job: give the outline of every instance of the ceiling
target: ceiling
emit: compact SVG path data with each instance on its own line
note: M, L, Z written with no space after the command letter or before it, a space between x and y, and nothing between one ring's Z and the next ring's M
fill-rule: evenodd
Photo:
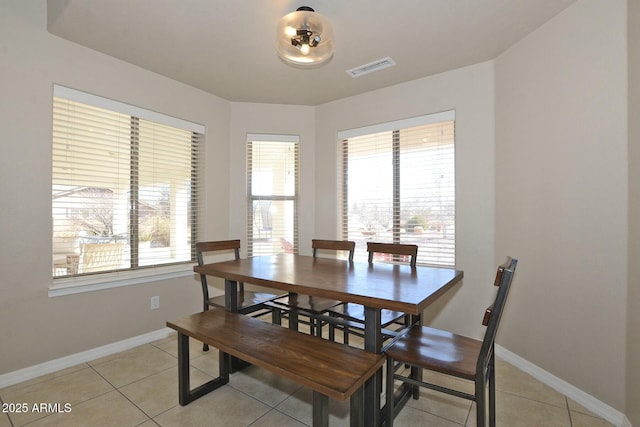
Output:
M493 59L576 0L246 0L48 0L48 29L50 33L232 101L286 104L315 105ZM335 39L335 53L330 62L320 68L303 70L290 67L278 58L275 51L275 28L280 17L304 5L312 7L332 22ZM388 56L396 62L396 66L353 79L345 71Z

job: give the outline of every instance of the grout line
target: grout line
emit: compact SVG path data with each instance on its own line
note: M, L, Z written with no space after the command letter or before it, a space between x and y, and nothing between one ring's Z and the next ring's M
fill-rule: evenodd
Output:
M275 412L277 412L295 421L299 421L282 412L277 410L276 408L272 407L271 409L264 414L259 417L246 426L250 427L254 425L260 420L264 418L269 414Z
M137 426L135 427L140 426L150 421L156 426L160 427L160 423L159 425L153 418L149 418L149 419L137 425Z
M147 421L151 420L155 423L152 417L148 414L127 396L118 388L113 384L92 366L91 367L98 376L99 376L114 389L111 391L116 391L118 393L128 401L136 408L142 412L147 418L142 424ZM123 385L122 387L128 386L129 384L133 384L144 379L148 378L153 375L151 375L141 379L128 384ZM159 372L163 372L171 368L166 369ZM94 399L99 396L95 396Z
M19 390L37 384L45 383L77 373L87 368L91 367L88 363L83 362L76 365L72 366L48 373L29 379L23 381L3 388L0 390L5 390L12 389ZM58 375L53 375L64 370L72 369L73 368L77 368L67 373Z
M136 408L144 414L147 418L143 423L139 423L142 424L150 420L153 420L153 418L141 408L120 390L116 388L115 391L117 392L128 401Z
M261 400L255 396L253 396L247 393L246 392L235 387L231 384L231 380L230 382L226 384L222 387L228 387L244 395L257 402L270 408L270 410L275 409L278 405L282 403L296 393L290 394L288 396L275 406L271 404ZM295 391L299 391L299 389ZM268 410L267 413L269 412Z
M427 414L428 414L433 417L444 420L450 423L464 427L466 426L469 419L469 412L464 422L462 424L459 422L454 420L427 410L418 408L416 407L409 406L405 406L403 409L407 408ZM397 414L396 417L398 416Z
M304 425L308 427L312 427L312 426L306 423L301 420L290 415L276 408L272 409L275 411L276 411L281 414Z
M565 400L566 408L568 413L569 423L570 427L573 427L573 422L571 410L570 411L569 401L567 396L564 396Z
M469 423L472 415L471 415L473 408L473 406L474 402L472 402L467 413L467 415L463 424L463 426L467 426Z
M174 409L175 408L180 406L179 403L176 403L176 404L159 413L153 418L152 417L153 422L157 425L161 425L154 419L161 416Z
M148 343L152 346L164 352L177 359L177 356L164 349L157 345L153 343ZM174 338L175 340L175 337Z
M548 406L560 409L566 409L568 410L566 403L562 406L547 402L535 399L531 397L524 396L514 391L508 390L498 390L502 393L506 394L523 399L542 404ZM566 400L566 396L561 396Z
M15 425L12 420L8 413L2 415L6 415L6 419L8 420L10 427L15 427ZM0 404L4 404L5 403L1 396L0 397Z
M33 386L39 384L49 382L67 376L78 373L82 371L87 368L94 369L87 364L86 368L81 368L72 372L62 375L53 377L42 381L37 381L24 386L26 387ZM112 389L83 400L79 400L72 403L73 407L90 401L103 396L115 390ZM45 419L56 415L56 413L43 413L45 414L26 423L20 426L26 426L31 424ZM17 427L9 415L9 420L12 427ZM113 387L113 385L105 380L109 386ZM100 374L96 372L98 375L104 379ZM25 382L30 382L34 380L28 380Z

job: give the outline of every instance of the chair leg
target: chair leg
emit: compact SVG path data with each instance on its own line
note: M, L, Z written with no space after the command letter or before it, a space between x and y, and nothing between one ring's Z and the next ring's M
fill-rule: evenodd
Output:
M476 378L475 384L476 406L476 416L477 420L476 423L476 427L485 427L486 421L486 385L485 376L481 374L480 378Z
M489 395L489 427L496 427L495 410L495 400L496 396L495 385L495 358L493 354L490 359L488 367L488 371Z
M204 303L203 312L205 312L209 310L208 299L207 300L208 295L206 293ZM203 344L203 351L205 352L209 351L209 345L204 343Z
M417 381L422 381L423 377L423 369L416 366L408 365L410 364L405 364L405 368L409 366L410 372L410 378L411 378ZM412 393L412 398L415 400L419 400L420 394L420 388L416 385L411 385Z
M312 335L316 335L316 326L314 318L310 316L309 319L309 334Z
M275 307L272 307L271 310L272 310L271 315L272 313L272 323L277 325L281 325L282 323L282 310L279 309Z
M394 411L394 378L393 380L394 372L394 360L388 356L386 363L387 363L386 370L386 401L384 413L385 413L385 427L393 427Z
M203 312L205 312L209 310L209 298L208 287L205 276L201 274L201 283L203 295ZM209 347L207 344L203 344L203 350L204 352L209 351Z
M316 320L315 318L316 323L316 327L315 325L316 331L316 336L321 337L322 337L323 323L321 319L317 318Z

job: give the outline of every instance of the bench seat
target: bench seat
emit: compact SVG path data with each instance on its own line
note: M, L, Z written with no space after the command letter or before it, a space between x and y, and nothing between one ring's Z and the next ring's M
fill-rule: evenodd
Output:
M228 358L233 356L279 375L313 390L314 394L314 426L328 425L328 397L343 401L351 397L351 425L362 425L363 385L384 363L384 356L323 339L219 308L213 308L205 312L199 313L168 322L167 326L178 332L179 382L179 404L184 405L229 382ZM221 357L219 377L193 390L189 387L189 337L219 349Z

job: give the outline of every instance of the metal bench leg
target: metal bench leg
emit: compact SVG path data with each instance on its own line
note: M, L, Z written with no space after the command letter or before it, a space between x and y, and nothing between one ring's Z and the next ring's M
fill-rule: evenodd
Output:
M190 386L189 363L189 337L178 332L178 375L179 401L180 405L185 405L189 402Z
M316 391L313 391L313 402L312 404L313 418L312 427L329 427L329 398L325 395Z
M192 390L190 389L189 354L189 336L178 333L178 385L179 405L184 406L204 395L228 383L229 379L228 362L225 358L229 357L225 354L220 352L220 376L209 381Z

